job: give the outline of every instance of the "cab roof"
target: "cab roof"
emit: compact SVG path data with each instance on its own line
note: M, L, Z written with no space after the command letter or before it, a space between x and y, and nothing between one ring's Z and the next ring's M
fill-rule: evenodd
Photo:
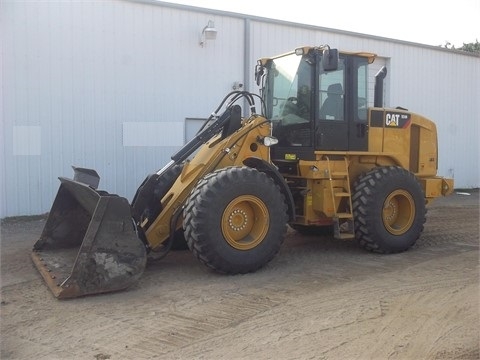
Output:
M265 57L258 60L263 66L270 60L293 54L299 54L297 55L306 54L312 50L323 50L329 47L324 45L322 46L305 46L299 47L292 51L275 56L271 57ZM338 53L353 56L358 56L363 57L368 59L369 64L373 63L378 54L367 52L355 52L341 51L340 49Z

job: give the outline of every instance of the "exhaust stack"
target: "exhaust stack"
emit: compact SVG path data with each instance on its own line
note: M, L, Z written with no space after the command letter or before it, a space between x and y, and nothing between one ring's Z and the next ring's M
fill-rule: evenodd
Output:
M387 69L384 65L377 73L375 76L375 80L374 101L374 107L382 107L384 106L383 101L383 81L385 78L387 74Z

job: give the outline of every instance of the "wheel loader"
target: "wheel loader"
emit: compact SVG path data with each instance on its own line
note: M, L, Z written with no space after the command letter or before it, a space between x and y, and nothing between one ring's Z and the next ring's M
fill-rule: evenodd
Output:
M99 177L95 170L75 167L73 179L59 177L61 183L41 236L33 246L32 259L56 298L70 298L125 289L136 282L143 272L150 254L159 253L163 256L182 238L197 259L213 270L227 274L241 274L255 271L268 263L279 251L289 226L301 233L322 234L328 229L333 237L340 239L354 239L366 250L385 254L402 252L410 248L421 235L426 217L426 207L431 200L453 192L453 180L437 176L438 152L436 126L429 119L400 107L383 108L383 80L387 73L385 66L370 80L368 68L377 55L365 52L343 52L324 46L301 47L282 55L259 59L255 68L255 78L261 93L234 91L227 95L194 137L171 157L171 161L158 171L147 176L136 192L131 204L124 198L98 189ZM373 107L369 107L369 86L375 82Z

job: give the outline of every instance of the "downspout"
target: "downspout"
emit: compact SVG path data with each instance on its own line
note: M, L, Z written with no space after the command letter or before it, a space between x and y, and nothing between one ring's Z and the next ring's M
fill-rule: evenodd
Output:
M251 63L251 42L250 38L251 34L251 30L250 28L251 22L249 18L245 18L244 27L244 70L243 81L244 87L242 88L246 91L253 91L250 87L251 81L250 82L251 77L250 75L252 70Z

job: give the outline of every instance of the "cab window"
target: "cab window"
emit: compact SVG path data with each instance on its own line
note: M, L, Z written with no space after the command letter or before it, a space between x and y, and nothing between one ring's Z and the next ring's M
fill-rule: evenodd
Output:
M344 121L345 119L344 109L345 79L345 64L344 59L339 59L339 65L337 70L328 72L321 72L319 80L319 116L320 120L329 120Z

